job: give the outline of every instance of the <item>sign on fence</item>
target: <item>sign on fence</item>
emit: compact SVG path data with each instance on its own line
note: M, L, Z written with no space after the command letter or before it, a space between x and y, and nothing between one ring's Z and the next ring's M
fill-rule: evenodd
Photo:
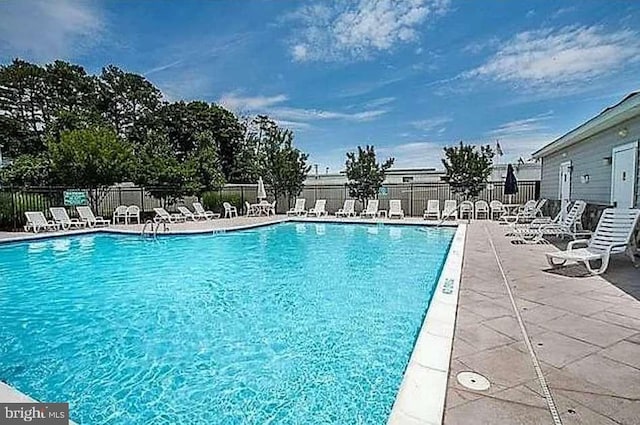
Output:
M64 206L83 206L88 204L87 200L87 196L86 192L82 191L64 191Z
M388 196L388 188L386 187L380 187L378 191L379 196L384 197Z

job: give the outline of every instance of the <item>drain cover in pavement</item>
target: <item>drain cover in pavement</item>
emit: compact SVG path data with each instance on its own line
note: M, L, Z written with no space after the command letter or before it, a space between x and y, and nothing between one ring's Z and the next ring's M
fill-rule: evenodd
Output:
M472 390L479 391L483 391L489 389L490 383L485 377L479 374L472 372L464 371L466 372L460 372L457 376L457 381L463 386Z

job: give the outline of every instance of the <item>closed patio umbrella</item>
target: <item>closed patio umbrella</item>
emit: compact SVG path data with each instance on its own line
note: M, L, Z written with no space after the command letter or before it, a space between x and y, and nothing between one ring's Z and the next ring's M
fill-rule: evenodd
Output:
M264 184L262 177L260 177L258 181L257 198L261 201L267 198L267 197L265 189Z
M515 176L513 168L510 163L507 168L507 172L506 177L504 188L504 194L509 195L511 200L511 195L517 194L518 192L517 180Z

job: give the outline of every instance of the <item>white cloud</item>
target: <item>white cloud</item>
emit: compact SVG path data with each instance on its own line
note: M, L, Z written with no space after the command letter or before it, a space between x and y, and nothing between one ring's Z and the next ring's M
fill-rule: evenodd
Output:
M610 73L628 63L640 61L640 41L638 33L630 30L606 31L600 26L584 27L572 26L554 30L548 29L520 33L499 47L498 51L481 66L465 73L464 76L486 78L534 89L553 89L560 85L581 84Z
M360 122L370 121L389 112L381 109L361 111L361 112L348 113L333 111L285 107L269 108L269 113L280 119L299 121L335 120L344 120Z
M436 117L434 118L424 119L411 122L411 125L417 129L424 132L428 132L436 129L441 130L444 125L452 121L452 119L448 117Z
M550 110L549 112L525 119L515 120L502 124L495 129L490 131L489 134L498 137L506 135L510 135L534 132L549 129L544 123L544 121L552 117L553 113Z
M553 112L549 112L524 119L510 121L502 124L487 133L487 137L498 140L504 153L504 157L495 157L500 162L515 162L519 158L528 159L533 151L555 139L557 136L545 122L553 116Z
M364 103L364 107L367 108L375 108L383 106L394 102L397 99L394 97L380 97L382 98L378 98L370 100Z
M38 0L34 1L10 1L0 2L0 53L6 55L17 56L31 60L45 62L55 59L68 59L73 56L81 53L100 42L105 32L105 24L97 2L76 2L69 0Z
M221 105L232 110L251 111L260 110L283 102L288 99L286 95L282 94L271 96L260 96L246 97L240 96L235 93L226 93L216 102Z
M390 50L396 45L411 42L417 39L419 25L423 24L427 19L444 13L447 9L450 0L358 0L350 2L338 1L304 6L288 17L287 22L296 22L301 25L294 25L295 34L291 43L291 54L294 60L302 62L307 61L332 61L346 59L364 59L376 52Z
M395 157L394 168L423 168L432 167L442 169L442 164L440 160L442 158L443 148L442 144L425 141L415 141L413 142L391 146L376 148L377 154L380 158Z

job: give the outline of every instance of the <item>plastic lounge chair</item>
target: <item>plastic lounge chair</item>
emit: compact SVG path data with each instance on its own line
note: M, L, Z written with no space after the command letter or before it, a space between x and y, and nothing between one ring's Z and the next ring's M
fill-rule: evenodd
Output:
M496 217L496 214L498 214L498 219L500 219L502 215L506 213L506 210L502 202L497 200L492 200L489 204L491 211L491 218L493 221Z
M356 216L355 209L355 200L351 199L346 199L348 200L345 200L342 208L335 212L336 217L349 217Z
M227 202L223 202L223 206L225 211L224 217L227 218L231 218L236 217L238 216L238 212L236 207Z
M135 217L137 224L140 224L140 219L141 221L140 214L141 216L140 208L136 205L131 205L127 207L126 216L127 214L127 223L131 223Z
M205 219L207 218L196 213L197 214L195 214L188 209L187 207L183 206L178 206L177 208L181 215L185 217L185 221L186 220L196 221L201 219Z
M640 217L640 209L618 209L608 208L603 211L595 231L589 240L576 240L569 242L566 251L547 253L546 256L549 263L553 268L563 265L568 261L583 263L590 273L598 275L604 273L608 266L611 255L626 253L635 265L634 252L636 248L633 239L634 231ZM600 268L593 268L590 262L601 260ZM576 245L587 245L583 248L576 248Z
M90 207L86 206L77 206L76 209L80 217L80 220L86 222L87 226L91 228L101 226L109 226L110 222L102 217L100 216L96 217Z
M59 224L63 230L67 230L72 227L77 228L82 228L86 227L86 222L82 222L77 219L71 219L68 214L64 207L51 207L49 209L55 223Z
M153 208L156 215L154 218L154 221L158 223L174 223L185 222L186 218L181 214L171 214L161 207Z
M199 202L193 202L193 204L192 205L197 215L202 216L200 217L204 216L207 220L211 219L220 218L221 215L219 213L215 213L211 211L205 210L201 203Z
M318 199L315 203L314 207L309 210L307 214L308 215L312 215L318 217L325 216L329 215L325 209L326 205L326 200L324 199Z
M581 217L586 207L585 201L575 201L569 211L562 217L562 211L553 220L543 219L534 219L531 223L517 227L513 231L512 235L522 242L527 243L538 243L546 236L550 236L563 237L567 235L571 236L574 240L580 237L589 237L592 232L581 229Z
M24 227L24 231L33 231L35 234L42 230L59 230L61 225L52 221L48 221L42 212L38 211L39 212L25 212L27 223Z
M490 219L490 208L489 204L485 201L484 200L480 200L475 202L475 218L476 220L480 219L480 215L485 217L483 218Z
M376 218L378 213L379 200L375 199L371 200L368 200L367 205L365 210L364 210L360 213L360 217L371 218Z
M427 208L424 212L423 217L425 219L433 218L437 220L440 220L440 205L439 200L428 200L427 204Z
M401 201L399 200L389 200L389 205L388 218L399 217L397 218L403 219L404 217L404 212L402 208Z
M445 200L444 205L444 207L441 216L441 220L445 220L450 218L457 219L458 217L457 201L455 200Z
M472 219L474 215L474 206L472 202L470 201L464 201L460 203L459 211L459 215L460 219L464 219L465 217L469 219Z
M306 214L305 208L306 200L305 198L297 198L294 207L287 211L287 216L291 216L293 215L298 216Z
M126 225L128 222L127 211L128 207L124 205L120 205L114 210L112 218L112 221L114 225L116 224L122 219Z
M524 205L520 207L518 212L514 215L508 215L504 214L500 217L504 222L509 223L518 223L529 222L537 217L537 212L536 207L538 202L534 200L528 200Z

